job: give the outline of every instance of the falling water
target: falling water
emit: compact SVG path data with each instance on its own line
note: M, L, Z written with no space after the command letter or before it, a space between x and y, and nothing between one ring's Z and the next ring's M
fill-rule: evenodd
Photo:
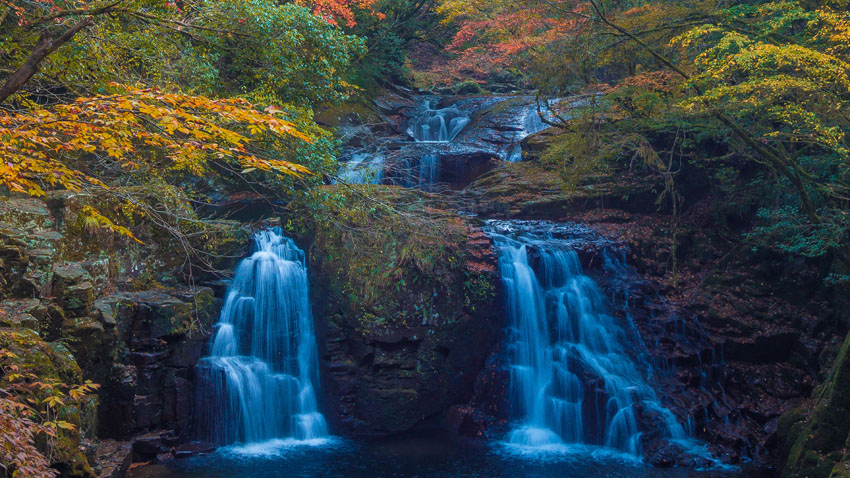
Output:
M512 409L516 424L506 439L513 444L535 447L572 443L599 445L636 455L640 454L641 412L657 417L656 424L664 438L693 449L693 444L673 414L662 405L626 349L629 338L628 328L606 310L605 298L595 281L583 273L576 251L570 249L569 243L536 234L492 233L499 252L499 264L505 291L509 333Z
M252 443L281 438L308 440L320 438L328 434L324 417L318 411L314 385L318 379L318 364L316 344L308 295L308 283L303 252L289 239L282 236L279 227L255 234L255 253L240 264L226 298L212 343L210 355L199 363L199 416L197 421L200 439L220 444Z
M348 183L355 184L380 184L383 179L383 172L385 164L385 160L383 156L379 154L358 153L351 156L351 159L343 163L339 175L340 179Z
M426 191L433 192L435 184L439 181L440 165L440 159L438 155L432 154L424 154L420 160L420 168L418 180L419 184L419 189Z
M424 113L410 125L408 132L417 142L451 142L470 121L469 115L454 107L439 109L431 109L430 103L426 103Z
M517 118L518 122L516 134L513 145L509 148L503 156L509 162L517 162L523 159L522 141L526 138L549 128L551 126L544 122L539 113L536 105L532 105L521 111L521 115ZM543 114L551 122L551 113L544 111Z
M523 125L524 133L526 136L534 134L546 129L550 126L544 123L536 107L526 112Z

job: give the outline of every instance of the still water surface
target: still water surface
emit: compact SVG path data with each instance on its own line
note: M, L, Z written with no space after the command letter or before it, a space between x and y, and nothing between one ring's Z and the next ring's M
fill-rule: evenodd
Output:
M318 440L308 443L281 440L254 445L228 447L211 454L136 469L131 472L130 478L209 478L336 477L372 478L389 477L437 477L620 478L742 478L753 476L737 470L696 471L677 469L659 469L646 466L632 458L602 449L583 446L565 446L533 451L510 445L474 440L463 440L443 435L419 434L414 436L368 441L355 441L337 438Z

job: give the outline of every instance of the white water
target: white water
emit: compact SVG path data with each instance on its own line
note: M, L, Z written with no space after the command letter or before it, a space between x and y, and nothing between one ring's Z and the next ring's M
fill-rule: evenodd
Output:
M514 143L503 156L508 162L517 162L522 161L522 147L521 142L527 137L540 132L549 128L551 126L544 122L540 116L536 104L524 109L518 119L518 130L514 139ZM551 113L544 110L543 113L546 118L551 121L552 117ZM552 104L552 100L550 100L550 105Z
M431 109L430 103L426 103L426 108L420 117L411 123L408 132L417 142L435 142L444 143L451 142L463 129L470 121L469 115L455 107L451 107L442 109Z
M634 455L641 453L640 408L654 416L663 437L699 455L706 454L686 433L673 414L663 406L639 370L635 360L627 353L628 335L624 323L608 314L604 297L595 281L584 274L575 251L555 246L545 238L526 235L520 239L494 234L505 292L509 332L512 408L515 424L507 437L507 443L531 449L555 449L564 444L600 445Z
M418 185L419 189L430 192L433 192L435 184L439 181L440 167L440 159L438 155L432 154L424 154L420 160L419 168Z
M226 298L212 343L210 356L201 360L199 367L199 439L219 444L254 443L287 438L310 442L327 436L327 428L324 417L319 413L314 385L318 380L318 362L306 271L303 252L277 228L257 233L254 237L255 253L240 264Z
M385 165L385 159L381 154L357 153L349 160L342 165L339 175L340 179L348 183L355 184L380 184L383 179L383 172Z
M548 124L544 123L536 107L534 107L526 112L523 124L524 131L524 135L527 136L540 132L550 127ZM551 114L544 112L544 115L551 116ZM550 120L553 118L547 118Z

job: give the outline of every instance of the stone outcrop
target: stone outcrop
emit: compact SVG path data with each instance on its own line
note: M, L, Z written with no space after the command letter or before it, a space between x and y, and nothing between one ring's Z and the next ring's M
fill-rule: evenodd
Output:
M343 219L328 211L328 216L305 225L304 238L311 241L308 260L320 351L322 358L324 409L338 432L350 435L382 435L422 428L447 428L450 409L471 399L476 378L503 331L499 278L491 241L474 224L445 211L423 219L437 235L424 234L417 220L390 216L371 217L369 226L353 232L334 226ZM390 195L400 192L388 189Z
M850 404L850 343L850 335L848 335L839 352L832 369L825 382L816 389L810 405L794 409L783 415L779 422L778 427L784 478L844 478L850 476Z
M202 354L219 307L210 288L118 293L98 299L96 306L101 323L112 323L114 343L111 358L102 357L101 348L91 340L81 341L78 356L85 360L102 363L99 367L92 363L85 369L101 371L100 381L104 384L100 414L101 436L126 439L136 435L162 430L169 435L169 446L191 439L191 419L194 406L194 367ZM97 333L89 333L89 337L96 337Z
M64 434L53 450L54 464L66 476L93 476L99 474L96 439L109 437L127 440L150 431L162 436L164 448L189 439L193 405L193 368L201 354L220 305L211 288L179 286L138 291L139 274L170 274L174 271L147 269L173 263L166 256L135 266L138 256L157 253L155 244L148 250L122 246L80 228L79 207L92 198L61 191L51 193L45 201L27 198L0 198L0 339L3 350L19 351L14 354L19 366L45 379L54 378L72 387L89 380L101 385L97 396L73 418L77 432ZM127 463L102 468L103 476L120 476ZM128 447L117 442L112 452Z

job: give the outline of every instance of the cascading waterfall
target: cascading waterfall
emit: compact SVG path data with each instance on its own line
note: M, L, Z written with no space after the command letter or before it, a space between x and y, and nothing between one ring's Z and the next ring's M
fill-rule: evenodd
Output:
M506 438L509 443L533 447L542 447L567 443L599 445L636 455L640 453L640 409L659 418L657 426L665 438L691 450L696 446L670 411L661 405L655 393L640 372L636 361L627 354L628 330L607 312L604 297L595 281L583 273L577 253L562 242L532 234L517 235L492 233L499 252L499 264L505 291L509 333L512 411L517 424Z
M469 115L455 107L451 107L442 109L431 109L430 104L426 102L426 108L422 115L410 125L408 132L417 142L451 142L463 129L470 121Z
M524 133L526 136L534 134L547 129L550 125L545 124L536 108L536 107L528 111L527 110L523 123Z
M282 438L313 440L327 435L327 427L323 415L318 410L314 385L318 380L318 359L308 292L308 283L304 254L290 239L283 237L278 227L255 234L255 253L240 264L226 298L212 343L210 355L199 363L198 418L197 422L200 439L218 444L253 443Z
M353 184L380 184L383 179L383 173L385 162L383 155L378 154L360 153L356 153L342 165L339 176L343 181Z
M440 167L440 159L438 155L432 154L424 154L420 160L420 167L418 180L419 184L419 189L426 191L433 192L434 186L439 181Z
M522 160L522 149L521 142L528 137L551 127L543 121L535 105L524 110L518 119L519 123L515 139L515 143L507 152L503 157L509 162L517 162ZM547 119L551 120L551 114L544 111L544 116L548 117Z

